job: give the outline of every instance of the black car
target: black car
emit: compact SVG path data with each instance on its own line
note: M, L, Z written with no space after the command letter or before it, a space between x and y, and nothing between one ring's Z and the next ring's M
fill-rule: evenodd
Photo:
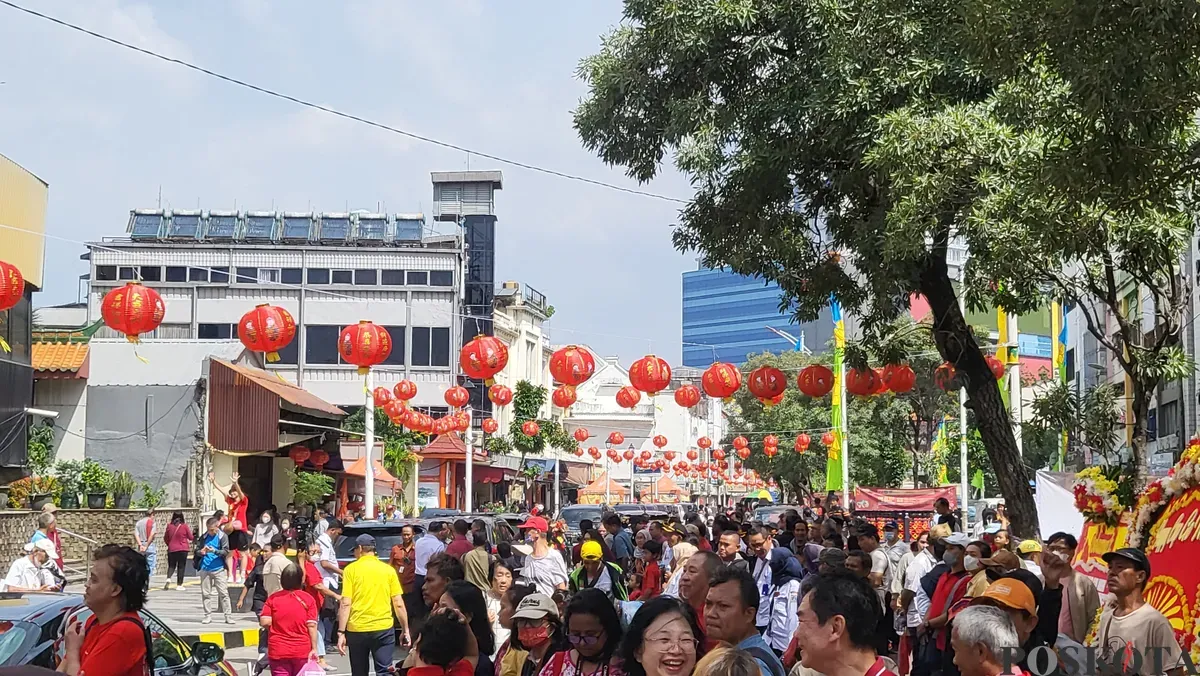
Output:
M92 614L83 604L83 598L80 594L0 592L0 667L32 665L54 670L61 661L65 650L63 635L68 618L84 622ZM223 648L211 643L198 642L189 646L159 619L146 609L138 613L151 635L156 676L180 673L221 676L237 676L236 668L224 661Z
M605 511L602 505L588 504L578 504L564 507L558 516L565 524L566 528L565 535L569 543L573 544L580 537L580 522L586 519L592 521L594 528L601 529Z
M376 540L376 551L380 558L386 559L389 555L392 547L401 543L401 530L406 525L414 526L416 538L421 537L433 521L450 523L459 518L472 522L476 519L485 521L488 541L494 545L500 542L510 542L519 538L515 529L501 516L489 513L463 514L459 513L454 518L416 519L404 519L388 521L367 521L345 524L341 538L334 544L335 554L340 565L344 566L354 560L354 540L361 534L371 534Z

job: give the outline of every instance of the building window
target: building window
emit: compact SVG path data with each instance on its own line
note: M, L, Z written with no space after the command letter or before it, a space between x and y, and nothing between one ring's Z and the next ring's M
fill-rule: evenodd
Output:
M280 279L283 284L294 285L301 285L303 282L303 270L300 268L285 268L281 270Z
M412 332L412 342L411 365L416 366L423 366L448 367L450 358L450 332L449 328L436 327L432 328L424 327L413 327Z
M354 284L362 286L372 286L377 285L378 271L373 269L358 269L353 272L354 278Z
M236 267L236 283L245 284L254 284L258 282L258 269L254 267Z
M138 278L137 274L138 272L137 268L126 266L118 267L118 278L124 281L133 280L137 280Z
M431 271L429 274L429 283L432 286L447 287L453 287L454 273L451 271Z
M306 364L321 365L335 365L339 363L339 354L337 348L337 342L340 332L340 328L336 326L306 326L305 360Z
M281 280L281 273L280 269L275 269L267 268L267 269L258 269L258 283L263 284L278 284Z
M423 286L428 285L428 273L424 271L409 271L407 274L407 285L418 285Z
M403 286L405 283L405 271L401 270L381 270L381 281L382 285L395 286Z
M353 270L331 270L331 283L336 285L339 284L343 284L348 285L353 284Z
M117 281L117 271L116 266L107 265L105 266L96 266L95 271L95 277L96 281Z
M1167 437L1178 434L1180 428L1179 424L1178 405L1178 401L1173 401L1162 404L1158 407L1157 424L1158 438Z
M330 273L329 269L315 268L307 268L307 283L311 285L325 285L329 284L330 277Z
M278 351L279 359L275 364L288 365L294 365L298 364L299 336L297 336L286 346Z
M229 268L225 266L221 266L219 267L214 267L210 269L210 282L215 283L229 283Z
M212 324L200 323L197 328L197 338L203 340L226 340L234 338L236 334L235 324Z
M162 268L159 266L141 266L139 272L141 281L153 281L155 282L162 281Z
M186 282L187 280L188 271L186 267L176 266L168 266L166 269L165 281L170 282Z
M206 268L188 268L188 282L209 282L209 270Z
M405 327L401 326L385 326L392 340L392 349L387 359L383 363L384 365L401 366L405 364Z

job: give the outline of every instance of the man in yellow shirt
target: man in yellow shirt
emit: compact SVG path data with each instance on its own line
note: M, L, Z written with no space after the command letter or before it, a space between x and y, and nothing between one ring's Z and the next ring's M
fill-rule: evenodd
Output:
M373 536L364 533L355 540L355 561L345 567L338 620L339 632L337 643L338 650L345 656L348 647L352 676L368 676L372 660L377 675L392 671L395 636L393 614L399 621L403 634L403 645L410 643L409 627L400 584L394 568L376 557L376 542Z

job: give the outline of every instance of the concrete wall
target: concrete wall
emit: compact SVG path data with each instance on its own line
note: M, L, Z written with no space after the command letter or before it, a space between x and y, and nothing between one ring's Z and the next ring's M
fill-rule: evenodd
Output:
M198 428L198 408L193 399L197 390L194 384L183 386L150 385L128 386L89 386L87 396L89 401L86 429L88 458L96 460L111 470L124 470L132 474L136 481L147 481L153 486L167 488L167 504L178 504L186 466L193 453L194 436Z
M59 412L59 417L55 422L55 438L56 460L83 460L85 454L87 383L86 379L44 379L35 381L34 396L34 407Z

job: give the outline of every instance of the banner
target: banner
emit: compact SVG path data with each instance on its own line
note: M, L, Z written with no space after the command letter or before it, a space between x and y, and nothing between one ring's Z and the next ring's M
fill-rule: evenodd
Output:
M842 407L845 403L844 386L842 371L845 342L845 331L840 304L831 297L831 315L834 326L833 334L834 342L832 371L834 379L831 402L831 419L834 444L827 452L826 491L840 491L847 487L843 487L843 462L848 461L843 456L845 430L842 427Z
M945 498L949 501L951 510L956 509L957 488L953 486L946 487L917 489L895 489L864 487L854 488L853 498L856 511L861 512L881 511L896 512L917 512L928 513L934 510L934 502L939 498Z
M1191 488L1169 502L1162 515L1152 527L1150 540L1145 549L1150 563L1151 577L1144 592L1145 600L1165 615L1170 622L1183 649L1187 652L1193 642L1196 616L1200 611L1198 588L1200 584L1200 566L1195 565L1200 559L1200 486Z
M1085 521L1079 540L1079 545L1071 565L1076 572L1090 578L1102 594L1107 593L1107 565L1102 559L1103 554L1126 546L1133 513L1126 513L1120 525L1112 526L1090 521Z

